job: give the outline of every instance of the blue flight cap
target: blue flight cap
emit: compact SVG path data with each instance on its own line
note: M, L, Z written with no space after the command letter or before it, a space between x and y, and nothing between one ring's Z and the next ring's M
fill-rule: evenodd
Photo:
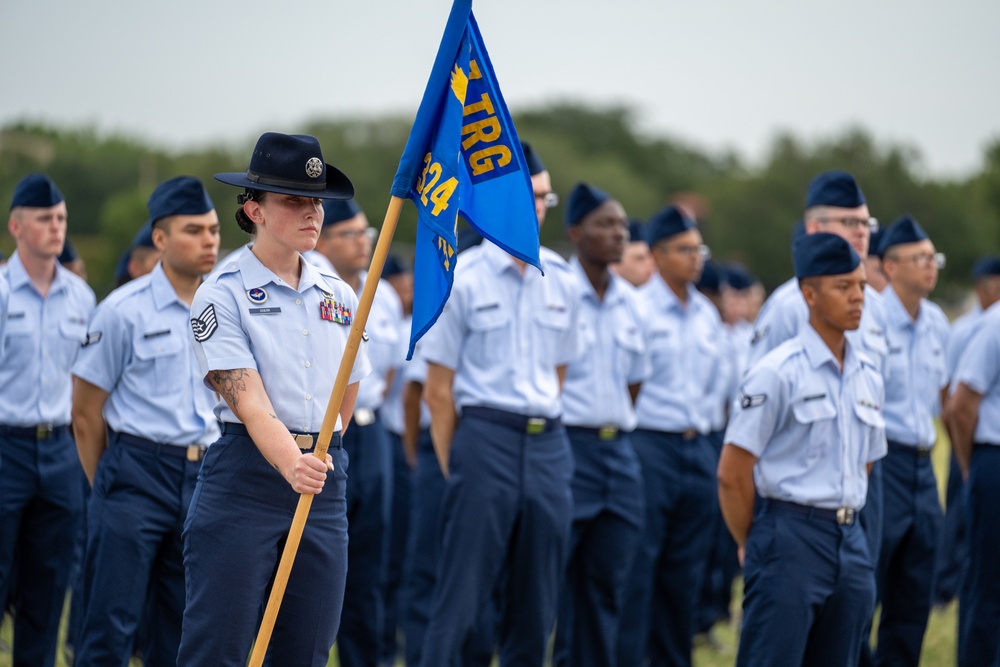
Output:
M68 238L65 241L62 254L58 257L58 262L63 265L78 260L79 256L75 248Z
M793 251L795 274L798 279L815 276L840 275L852 272L859 266L861 259L848 241L837 235L828 233L817 233L800 237L795 243Z
M709 259L705 263L700 277L695 286L700 292L719 292L720 290L723 278L721 268Z
M629 222L629 228L630 242L647 242L645 224L640 220L632 218Z
M880 246L886 234L887 228L879 226L878 231L871 233L870 237L868 253L868 257L875 256L881 258Z
M354 187L348 177L335 167L325 162L317 138L306 135L288 135L267 131L258 140L246 172L230 172L215 174L214 178L221 182L243 188L277 193L327 199L351 199L354 195Z
M464 251L481 244L484 240L483 236L474 228L470 226L459 230L457 236L458 254Z
M46 175L34 173L23 178L16 186L10 206L11 210L17 207L24 207L45 208L57 205L64 200L64 196L53 181Z
M530 175L533 176L545 171L546 171L546 167L532 147L528 142L521 141L521 145L529 172Z
M804 219L800 217L793 226L791 233L791 243L793 249L795 244L798 239L806 234Z
M138 231L132 241L130 248L136 248L140 247L145 248L155 248L152 236L153 227L151 220L147 220Z
M988 256L978 259L973 266L972 273L973 279L977 281L984 278L994 276L1000 276L1000 256Z
M579 224L585 216L599 207L605 202L611 200L611 196L607 193L586 183L580 182L575 185L568 198L565 215L565 226L569 227Z
M354 199L328 199L323 202L324 217L323 228L328 227L351 219L363 212L361 208Z
M159 220L176 215L201 215L214 210L214 206L201 181L196 178L188 176L179 176L161 183L151 194L147 203L151 224L155 225Z
M121 285L128 281L130 277L128 271L128 267L131 257L131 248L124 251L119 258L116 264L114 274L114 280L117 285Z
M384 278L409 272L410 270L406 262L400 257L394 254L391 254L386 257L381 275Z
M810 183L808 188L805 206L806 209L818 206L830 206L844 208L856 208L865 204L866 198L852 175L844 171L833 170L822 173L815 177Z
M668 206L654 214L647 224L647 240L651 248L662 240L695 228L696 224L694 220L688 217L676 206Z
M750 288L758 281L743 264L732 262L725 265L724 278L725 284L732 289L738 291L742 291Z
M904 214L893 223L886 231L879 245L878 253L880 257L884 257L885 253L892 247L896 245L919 242L928 238L928 236L916 220L909 215Z

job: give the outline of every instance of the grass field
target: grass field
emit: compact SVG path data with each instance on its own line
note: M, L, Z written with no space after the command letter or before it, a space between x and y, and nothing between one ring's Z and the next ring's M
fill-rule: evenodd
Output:
M921 667L947 667L955 664L955 643L957 623L957 607L953 604L946 609L934 611L931 616L925 638L921 661ZM712 631L717 643L715 647L699 646L695 650L694 667L730 667L735 664L736 650L738 640L736 624L720 624ZM933 454L943 504L943 490L946 483L950 450L947 444L947 437L942 434ZM0 667L11 667L11 657L9 649L11 631L8 617L0 633L0 641L4 646L0 651ZM733 599L735 603L734 618L738 618L739 612L738 606L741 595L741 582L737 581ZM57 667L69 667L60 652L56 663ZM330 666L339 666L335 658L331 657Z

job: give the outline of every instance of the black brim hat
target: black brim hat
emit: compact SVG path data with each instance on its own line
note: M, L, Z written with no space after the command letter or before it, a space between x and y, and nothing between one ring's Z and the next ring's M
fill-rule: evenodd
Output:
M318 140L314 137L306 135L287 135L268 131L259 138L246 172L228 172L213 175L216 180L234 186L268 192L326 199L351 199L354 195L353 183L340 170L324 161Z

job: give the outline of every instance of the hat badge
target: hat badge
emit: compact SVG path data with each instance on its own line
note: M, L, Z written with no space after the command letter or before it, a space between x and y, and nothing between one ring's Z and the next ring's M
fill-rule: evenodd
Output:
M311 178L317 178L322 175L323 169L323 161L316 157L312 157L306 162L305 169L307 175Z

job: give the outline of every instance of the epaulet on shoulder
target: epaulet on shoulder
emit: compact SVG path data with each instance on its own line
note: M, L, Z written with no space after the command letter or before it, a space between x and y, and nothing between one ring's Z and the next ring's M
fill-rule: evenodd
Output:
M234 260L219 265L203 278L203 283L216 283L223 276L229 275L239 271L239 264Z
M110 305L121 303L141 292L149 286L152 278L151 274L147 274L134 279L110 292L103 302Z
M567 260L554 251L541 245L539 253L540 262L544 270L551 268L555 270L566 271L570 271L571 267Z
M759 363L762 366L766 365L773 368L777 369L791 359L801 354L804 354L804 346L802 342L797 336L793 337L783 342L770 351L763 357Z
M87 282L72 272L67 269L63 269L63 274L68 281L73 285L74 289L77 289L94 294L93 290Z
M315 267L320 275L326 279L332 280L332 281L345 284L341 277L335 273L324 270L318 267ZM380 277L380 282L382 280Z

